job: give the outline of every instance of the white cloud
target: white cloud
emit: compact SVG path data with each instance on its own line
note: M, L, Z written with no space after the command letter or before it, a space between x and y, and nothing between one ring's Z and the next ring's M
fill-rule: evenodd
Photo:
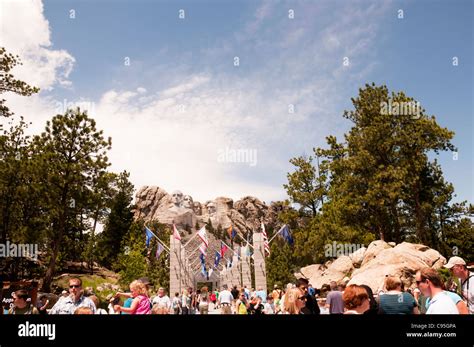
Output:
M16 77L44 90L52 90L56 84L66 87L70 87L71 83L68 79L69 75L72 70L75 60L67 51L53 49L50 37L50 29L48 20L44 17L42 0L3 0L0 6L0 45L6 47L8 52L20 55L23 65L16 67L14 72Z

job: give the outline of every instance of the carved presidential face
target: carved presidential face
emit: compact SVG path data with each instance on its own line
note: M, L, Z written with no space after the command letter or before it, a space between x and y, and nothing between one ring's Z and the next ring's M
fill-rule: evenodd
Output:
M180 207L183 201L183 194L181 191L177 190L178 191L174 191L172 194L171 200L174 205L178 207Z
M183 199L183 207L190 209L193 209L194 205L192 197L189 195L185 195Z
M216 212L216 208L215 204L211 202L212 203L207 204L207 206L206 207L209 215L214 214Z

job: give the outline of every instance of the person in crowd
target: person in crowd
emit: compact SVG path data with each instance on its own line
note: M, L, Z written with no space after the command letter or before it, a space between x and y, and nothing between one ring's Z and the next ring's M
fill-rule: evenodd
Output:
M190 292L192 292L192 288L188 288L187 290L185 289L183 289L181 297L181 305L182 313L183 315L187 315L190 314L191 302L191 297Z
M235 303L239 298L239 291L236 285L234 285L231 291L231 293L233 297L233 303Z
M314 297L316 296L316 292L315 287L314 289L311 283L309 283L308 286L308 291L309 295L313 296Z
M276 313L275 305L274 304L274 300L272 295L268 295L267 298L266 303L265 301L263 313L267 315L272 315Z
M320 314L330 314L329 309L330 308L326 307L326 298L324 297L322 297L317 299L318 305L320 309Z
M377 301L374 296L373 292L370 286L364 284L360 286L363 287L366 291L368 295L370 303L369 309L368 310L363 313L371 315L374 314L378 314L379 309L378 306L379 306Z
M21 289L12 293L13 300L13 306L8 310L8 314L27 315L35 314L39 314L38 309L33 305L29 299L29 295L27 290Z
M41 295L37 303L37 308L39 312L40 315L45 315L49 312L47 312L47 308L50 302L47 297L46 295Z
M328 293L326 297L326 306L329 310L330 314L343 314L344 312L344 301L342 297L342 292L338 290L338 287L336 282L335 281L331 281L330 285L330 289L332 289Z
M380 296L379 301L379 309L380 313L385 314L419 314L419 312L416 301L412 295L406 292L402 292L402 280L398 277L393 276L385 277L385 294Z
M454 292L446 290L446 286L445 284L442 288L444 292L453 302L456 306L458 310L459 314L469 314L469 312L468 308L466 304L458 294ZM431 299L429 298L428 297L425 303L426 308L428 309Z
M172 301L172 308L175 315L177 315L181 314L182 310L181 299L178 291L177 293L176 291L175 296Z
M129 314L151 314L150 305L150 301L147 290L146 286L142 281L135 280L129 285L130 289L133 300L129 309L123 306L117 305L114 306L114 312L125 312Z
M466 304L468 308L470 314L474 314L474 275L468 270L466 262L460 257L455 256L450 258L448 262L444 267L449 269L453 275L459 279L461 286L461 296L463 300Z
M460 314L456 306L446 293L442 290L442 281L440 276L436 270L428 267L422 269L417 272L415 277L417 286L424 295L430 298L430 304L425 314Z
M243 291L242 291L239 296L239 297L236 302L236 306L235 310L237 314L248 314L248 310L249 304L246 298L245 292Z
M308 289L309 283L307 279L303 278L299 278L297 281L297 288L301 291L301 295L305 296L304 297L305 302L305 306L302 310L303 315L304 314L320 314L320 310L316 300L315 297L309 294Z
M233 296L231 292L227 289L229 288L224 283L222 291L219 293L218 298L218 303L221 308L221 314L231 314L231 307L233 300Z
M250 298L250 291L245 284L243 290L244 290L244 294L245 294L247 300L251 299Z
M108 310L108 314L118 314L118 312L115 312L114 307L114 305L118 305L120 301L120 298L113 295L114 294L110 294L108 295L107 295L106 299L108 303L107 310ZM126 307L130 307L131 304Z
M259 315L263 314L264 306L262 303L261 298L255 295L255 296L252 297L250 302L248 312L249 310L249 314L254 315Z
M281 314L303 314L302 309L306 306L305 295L299 288L291 288L286 291L285 296L284 306Z
M162 287L160 287L158 291L158 295L152 300L153 310L154 314L170 314L171 312L172 304L171 300L166 293L166 290Z
M89 299L91 299L94 304L96 308L96 310L95 314L101 314L99 315L108 314L108 312L106 310L99 307L100 303L100 302L99 298L95 295L91 295L90 297L89 295Z
M210 297L207 286L205 286L201 288L200 294L198 298L199 302L198 305L199 312L201 315L208 314L209 310L209 305Z
M346 310L343 314L362 314L367 311L370 307L370 303L368 293L364 287L353 284L348 286L345 289L342 295L342 299L344 303Z
M96 308L93 302L87 297L83 295L82 283L81 279L77 278L71 278L69 281L69 289L70 295L66 297L61 297L52 308L48 314L74 314L77 308L82 306L89 307L94 315L96 311Z
M210 295L209 296L210 301L213 305L215 308L217 301L217 297L215 291L211 291Z
M74 314L79 315L87 314L90 315L94 314L91 308L86 306L79 306L74 312Z
M258 287L258 289L255 293L255 295L261 299L262 304L266 303L266 299L267 295L266 291L263 290L263 287Z

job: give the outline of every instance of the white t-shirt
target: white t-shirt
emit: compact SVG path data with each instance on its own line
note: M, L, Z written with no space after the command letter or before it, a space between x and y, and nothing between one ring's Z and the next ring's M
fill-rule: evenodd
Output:
M264 304L264 313L267 314L272 314L276 313L274 311L274 306L267 302L267 303Z
M467 303L469 311L470 314L474 314L474 274L469 273L469 277L466 281L462 283L461 294L462 292L462 297L463 299L468 301Z
M166 295L162 296L163 297L157 296L155 297L152 302L153 305L157 304L159 308L165 308L169 310L171 307L171 302L170 298Z
M226 290L224 290L219 293L219 299L218 299L221 304L225 303L230 304L231 304L233 300L233 296L230 291Z
M460 314L456 306L450 297L444 292L440 292L434 296L431 300L429 307L426 314Z

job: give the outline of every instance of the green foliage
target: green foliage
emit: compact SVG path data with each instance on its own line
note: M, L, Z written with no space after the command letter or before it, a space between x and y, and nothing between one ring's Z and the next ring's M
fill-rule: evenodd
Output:
M30 86L23 81L15 79L15 78L10 72L14 67L18 65L22 65L21 61L19 57L7 52L4 47L0 47L0 93L11 92L18 94L18 95L29 96L35 93L39 92L39 88L34 87ZM5 99L0 99L0 117L9 117L13 115L13 114L8 108L5 104Z
M285 283L294 282L295 278L293 273L297 270L293 255L293 251L287 243L276 238L271 244L271 255L266 260L267 279L268 287L270 288L277 284L282 288Z
M120 252L122 239L129 231L133 221L133 214L132 209L135 207L132 205L133 195L133 186L129 180L129 174L125 171L116 177L113 196L107 204L110 209L110 213L108 214L103 232L99 235L97 245L99 260L100 264L109 268L117 261L117 257Z
M121 285L127 286L132 281L142 277L148 277L150 281L156 288L160 287L169 288L169 257L166 251L163 251L159 258L156 260L156 251L158 244L156 239L152 238L149 248L146 247L146 238L144 230L144 222L139 220L132 223L128 232L124 238L122 244L122 250L118 257L117 264L113 269L119 272ZM156 222L147 225L164 243L168 248L171 231L163 225Z

